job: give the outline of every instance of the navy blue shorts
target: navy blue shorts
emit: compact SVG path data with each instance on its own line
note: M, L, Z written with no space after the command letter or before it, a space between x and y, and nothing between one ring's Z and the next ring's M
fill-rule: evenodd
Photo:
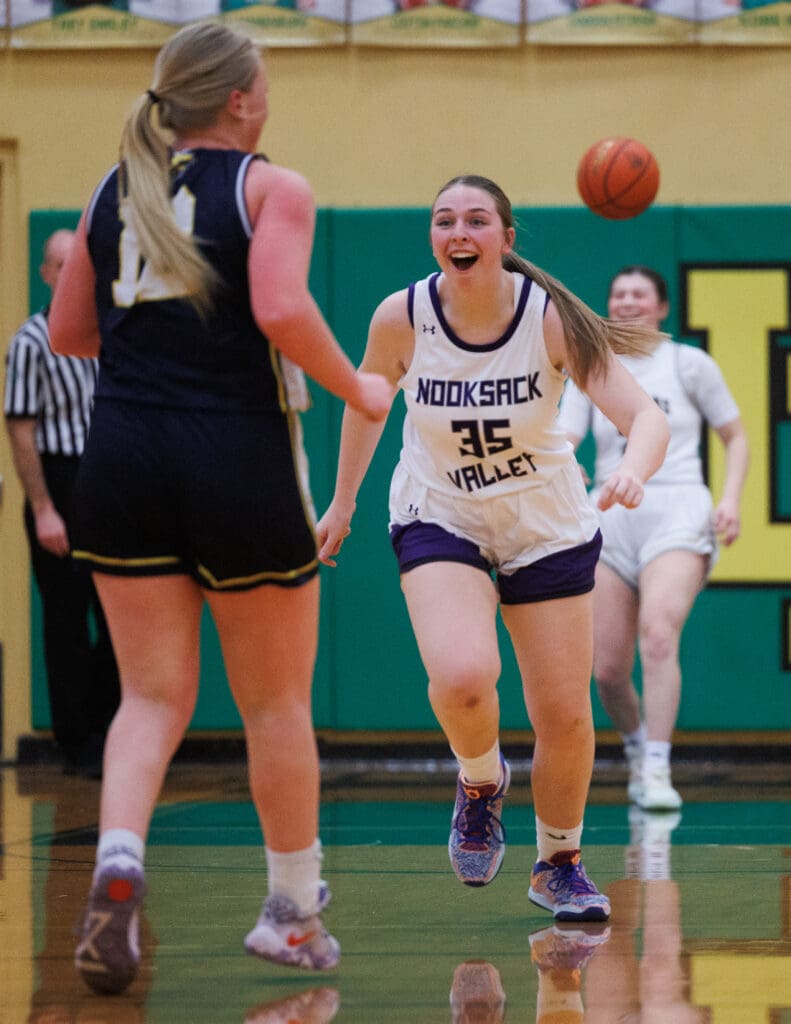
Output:
M496 579L501 604L522 604L585 594L593 589L595 568L602 547L602 538L598 530L590 541L544 557L510 574L497 573L495 566L483 557L478 547L472 542L454 535L437 525L416 521L407 525L393 525L390 531L391 540L402 574L422 564L440 561L450 561L468 564L485 572Z
M129 576L188 574L209 590L243 590L267 583L290 587L304 583L319 571L314 521L298 418L273 411L259 414L211 413L97 400L74 492L73 556L98 572Z

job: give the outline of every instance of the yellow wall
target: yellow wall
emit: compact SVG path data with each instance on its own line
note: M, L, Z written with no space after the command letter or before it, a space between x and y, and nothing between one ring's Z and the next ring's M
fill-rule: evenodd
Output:
M261 145L271 158L299 169L312 181L319 206L425 206L446 179L464 170L491 175L506 189L515 205L576 205L575 170L580 154L595 140L606 135L634 135L652 147L661 167L660 204L784 204L790 201L791 137L785 115L791 90L791 57L781 48L532 47L511 51L334 49L269 51L271 117ZM153 50L35 51L0 52L0 331L4 342L27 313L27 215L31 209L80 207L115 156L120 125L132 99L149 85ZM3 758L15 756L16 736L29 730L27 555L20 520L21 498L3 436L0 442L0 472L6 480L0 514L0 635L4 650Z
M574 173L580 153L601 135L634 134L655 150L663 174L658 202L693 204L788 202L791 136L784 122L791 84L791 58L784 48L633 47L567 48L532 46L510 51L401 51L349 48L269 51L272 114L262 145L276 161L295 165L313 181L319 205L425 205L445 178L470 167L499 179L517 205L577 204ZM132 98L149 84L152 50L6 52L0 56L0 138L19 140L21 214L34 206L78 206L114 156L120 123Z

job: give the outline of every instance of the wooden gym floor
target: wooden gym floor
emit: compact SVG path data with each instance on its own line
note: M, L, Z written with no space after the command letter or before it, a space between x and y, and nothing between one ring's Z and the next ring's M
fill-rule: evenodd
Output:
M791 761L681 761L673 776L686 801L680 815L641 815L626 804L624 767L616 760L597 764L585 826L584 856L588 873L612 896L613 916L609 926L553 928L551 916L528 902L526 890L535 848L528 761L512 760L513 782L504 810L509 846L501 873L486 889L466 889L451 874L446 845L455 783L450 761L323 761L322 837L325 849L324 874L334 894L324 920L342 944L340 967L326 975L298 973L246 957L241 940L254 922L265 890L263 853L241 761L174 764L154 819L147 851L148 894L142 928L144 967L126 995L104 999L90 993L72 969L73 928L89 885L96 835L99 782L64 776L56 764L0 767L0 1024L325 1024L502 1024L791 1024Z

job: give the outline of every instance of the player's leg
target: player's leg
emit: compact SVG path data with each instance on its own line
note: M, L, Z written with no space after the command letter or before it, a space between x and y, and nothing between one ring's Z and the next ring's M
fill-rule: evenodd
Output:
M501 667L496 630L497 595L491 579L479 569L458 562L431 562L414 568L402 576L402 586L419 651L429 679L428 695L433 710L453 750L462 758L476 758L485 754L499 738L499 704L497 688Z
M531 778L536 815L542 820L564 829L572 828L582 821L592 772L595 742L589 689L592 654L592 599L590 593L556 600L502 606L502 615L512 640L522 679L527 710L536 738Z
M207 597L218 632L230 687L243 722L247 742L251 791L268 849L284 853L304 849L317 838L319 795L319 762L312 718L311 696L318 637L319 581L317 576L297 588L266 585L242 592L207 592Z
M402 587L421 657L429 678L429 701L458 761L460 767L448 852L457 877L466 884L477 886L489 883L499 870L505 850L505 836L501 821L502 800L508 789L510 770L499 750L499 704L497 687L501 666L496 628L497 595L489 575L479 568L458 562L446 561L421 564L402 575Z
M670 746L679 711L681 688L681 672L679 657L681 632L704 581L708 563L706 556L691 551L675 550L659 555L646 566L640 578L639 648L643 678L643 699L647 735L645 756L642 805L648 809L672 809L681 805L681 798L670 784Z
M325 931L318 915L330 900L329 889L320 877L321 849L318 837L319 761L312 719L311 692L317 645L319 605L319 581L317 576L294 588L268 585L237 593L206 593L219 634L229 683L244 725L248 751L250 786L265 841L268 872L268 894L257 923L244 942L248 952L279 963L311 969L326 969L335 966L341 954L337 941Z
M642 784L642 762L644 749L645 731L641 719L640 698L633 682L633 670L637 640L638 592L612 569L600 561L596 568L596 584L594 592L594 651L593 672L600 701L609 718L622 737L629 772L628 791L630 799L639 800Z
M551 910L559 920L605 920L609 914L609 902L586 877L580 858L582 823L593 766L595 743L590 695L593 637L593 595L589 592L570 597L502 605L502 615L511 637L523 682L526 708L536 736L531 778L537 828L538 859L531 881L530 899Z
M107 736L101 806L100 829L129 828L145 839L153 809L172 756L182 739L193 714L198 691L200 630L203 595L196 583L186 575L128 578L96 574L95 581L106 615L121 676L122 700Z
M671 551L659 556L646 566L640 578L639 648L643 675L644 702L648 739L670 741L677 720L681 688L681 674L679 655L681 632L705 578L706 560L702 555L687 551Z
M599 697L605 710L616 728L622 733L633 733L640 726L640 701L632 679L637 635L638 596L635 590L605 564L599 562L596 569L596 584L594 592L594 650L593 671Z
M96 573L96 584L107 618L120 671L122 693L121 704L109 730L105 746L97 864L75 959L84 980L98 992L120 992L133 980L139 963L138 914L145 890L143 867L145 843L152 812L169 764L192 717L198 689L200 624L203 598L199 587L187 576L123 578Z

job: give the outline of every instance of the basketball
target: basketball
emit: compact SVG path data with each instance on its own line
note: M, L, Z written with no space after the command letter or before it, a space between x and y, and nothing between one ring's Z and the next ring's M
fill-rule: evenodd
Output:
M659 185L659 170L657 162L651 151L638 140L627 137L608 137L597 142L586 151L580 161L577 171L577 188L584 202L592 212L606 219L621 220L637 216L648 208L655 198Z

